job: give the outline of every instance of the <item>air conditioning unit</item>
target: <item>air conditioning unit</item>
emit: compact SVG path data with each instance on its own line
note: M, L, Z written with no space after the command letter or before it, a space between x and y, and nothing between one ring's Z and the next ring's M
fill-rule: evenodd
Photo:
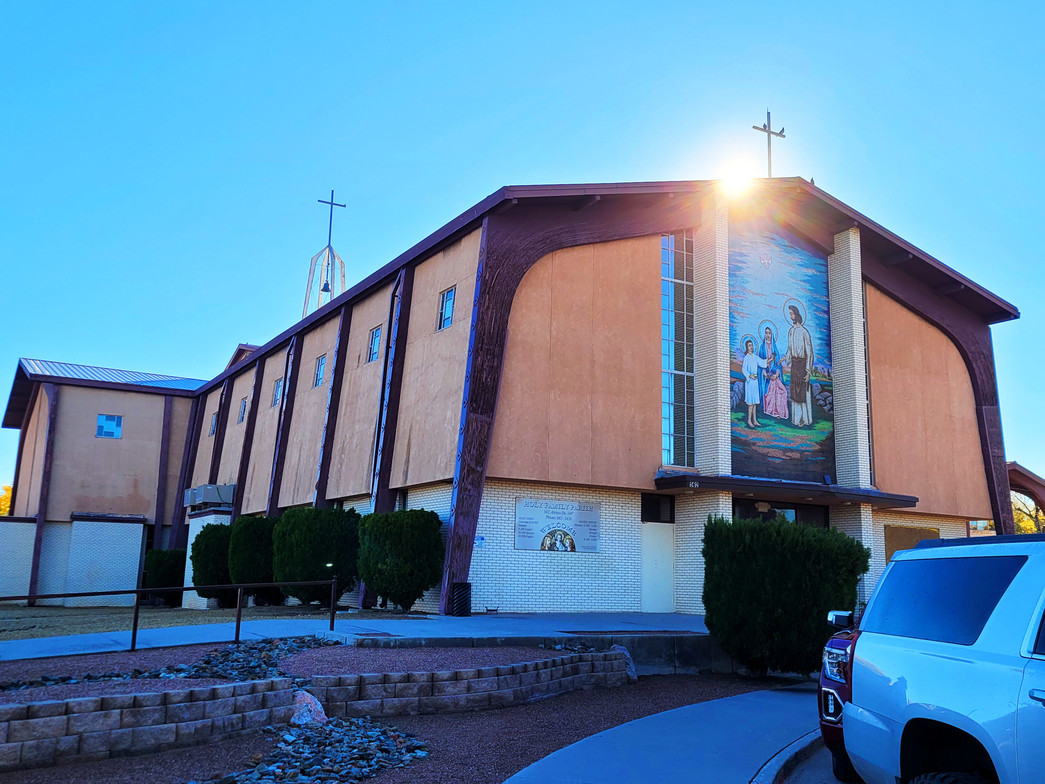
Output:
M206 484L185 490L184 497L184 506L219 505L228 506L233 504L235 493L235 484L225 484L221 485L211 484Z

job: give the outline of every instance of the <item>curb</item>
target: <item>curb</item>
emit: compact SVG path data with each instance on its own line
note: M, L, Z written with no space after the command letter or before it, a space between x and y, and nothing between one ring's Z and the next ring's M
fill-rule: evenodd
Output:
M807 759L822 747L823 743L819 728L805 734L773 756L770 760L765 763L751 780L750 784L783 784L794 771L796 767Z

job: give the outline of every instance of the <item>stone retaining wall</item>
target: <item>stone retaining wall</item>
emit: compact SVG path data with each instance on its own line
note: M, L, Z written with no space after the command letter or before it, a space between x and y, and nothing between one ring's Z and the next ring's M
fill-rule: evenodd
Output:
M294 685L289 677L164 692L80 698L0 706L0 772L82 760L149 753L232 737L268 725L288 722L293 712ZM623 685L627 679L623 652L570 654L549 660L496 667L442 672L315 676L307 689L323 703L328 715L343 717L408 715L476 710L513 705L573 690Z

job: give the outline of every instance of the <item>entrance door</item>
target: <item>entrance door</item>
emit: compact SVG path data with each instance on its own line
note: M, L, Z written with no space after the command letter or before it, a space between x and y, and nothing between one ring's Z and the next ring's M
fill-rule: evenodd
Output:
M641 608L643 612L674 612L673 591L674 563L674 525L665 523L642 523L642 573Z

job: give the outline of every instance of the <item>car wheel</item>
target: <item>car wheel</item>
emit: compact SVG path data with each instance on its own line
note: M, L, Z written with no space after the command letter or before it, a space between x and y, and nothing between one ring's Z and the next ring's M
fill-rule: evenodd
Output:
M987 780L978 773L954 772L947 772L945 773L932 773L922 774L910 780L909 784L987 784Z
M832 772L836 780L848 784L860 784L862 781L852 765L847 753L843 750L832 750Z

